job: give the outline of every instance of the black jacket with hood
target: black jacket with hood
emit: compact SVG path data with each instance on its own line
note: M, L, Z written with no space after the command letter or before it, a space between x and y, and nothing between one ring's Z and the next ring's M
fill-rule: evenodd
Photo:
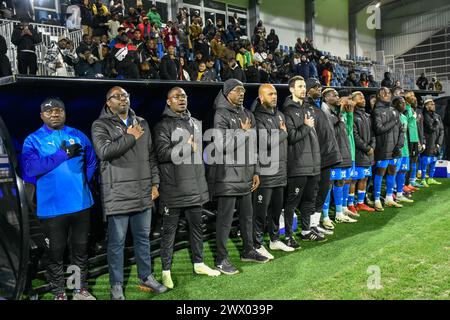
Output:
M262 106L258 98L252 107L256 121L257 135L258 133L259 162L261 174L260 175L260 188L271 188L285 186L287 185L287 154L288 144L287 139L288 133L280 129L280 122L285 122L285 117L278 109L270 110ZM278 133L278 142L276 145L272 145L271 137L273 133ZM262 133L264 130L267 134L265 139L262 138ZM268 164L264 158L271 159ZM277 153L277 158L271 155Z
M137 141L133 135L127 133L127 127L117 114L113 114L108 107L104 106L99 118L92 124L92 140L97 155L100 160L101 189L103 209L106 215L126 214L143 211L152 208L153 204L152 197L152 186L159 186L159 174L156 156L154 152L151 134L147 121L141 117L137 117L132 109L129 110L128 119L128 124L140 124L145 132Z
M399 112L392 107L391 106L390 102L386 103L379 101L376 104L372 114L372 118L373 130L376 136L375 161L388 160L401 157L403 152L401 150L404 144L404 132L402 132Z
M327 104L323 102L321 109L326 115L331 126L333 127L335 140L339 148L340 153L343 161L334 167L341 168L347 168L352 166L352 161L350 145L345 123L341 120L340 115Z
M355 162L356 166L361 167L368 167L374 165L374 155L369 156L368 153L371 148L375 151L376 141L375 137L372 130L372 126L371 119L369 114L365 112L365 108L356 107L354 113L354 125L353 129L355 144Z
M181 115L175 114L167 105L162 115L162 120L156 125L154 130L155 138L155 149L159 163L160 179L160 195L161 199L168 208L183 208L203 205L209 200L208 189L202 157L201 139L202 135L200 122L196 119L192 117L188 111ZM192 151L192 146L186 142L192 134L198 145L198 150L196 154ZM172 134L184 133L185 137L172 142ZM177 157L176 162L183 161L187 163L174 163L173 155Z
M215 139L212 143L214 147L214 151L206 155L209 165L213 161L207 157L212 156L222 161L208 167L208 182L212 196L243 196L249 194L251 191L254 175L259 175L259 168L257 154L256 122L252 112L242 107L235 107L229 102L221 90L216 98L214 105L215 112L214 119L214 129L221 133L223 139ZM245 122L248 117L250 120L253 128L247 132L241 129L240 121ZM226 152L233 149L233 155ZM231 162L228 158L232 158Z
M318 137L316 128L305 125L304 122L305 115L316 118L314 107L306 103L302 105L292 100L292 96L288 96L285 101L282 110L286 120L286 125L288 132L288 178L303 176L315 176L320 174L321 168L321 155Z
M440 116L435 112L431 112L424 109L423 116L423 126L426 144L426 148L423 154L426 156L430 156L435 157L439 155L439 148L436 146L442 147L444 140L444 128L443 123Z

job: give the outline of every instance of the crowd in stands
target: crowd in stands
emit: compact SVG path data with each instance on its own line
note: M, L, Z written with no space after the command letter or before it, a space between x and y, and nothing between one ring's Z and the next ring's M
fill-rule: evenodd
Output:
M163 21L155 4L147 12L140 0L136 1L136 7L123 8L121 1L113 0L109 3L104 3L100 0L72 0L66 11L66 27L70 30L82 29L83 35L82 43L76 48L67 37L60 37L48 50L43 60L48 74L56 76L67 76L127 79L151 79L197 81L225 81L231 77L247 83L286 83L292 77L298 75L305 79L314 78L319 79L324 86L381 87L375 80L370 68L361 68L353 60L344 64L342 59L320 51L315 47L312 40L298 38L291 50L281 50L279 38L273 28L268 32L260 20L249 38L242 28L237 14L227 24L219 18L215 25L212 20L203 21L198 12L190 17L187 8L180 8L175 21ZM13 42L19 50L34 51L34 46L40 42L36 37L31 42L27 34L17 34ZM30 53L18 55L18 64L22 66L18 73L36 74L37 69L36 64L24 71L22 59L30 60ZM416 85L421 89L441 89L440 81L433 80L429 85L419 78ZM381 85L390 88L400 86L400 82L392 79L390 73L386 73ZM31 15L22 13L25 19Z

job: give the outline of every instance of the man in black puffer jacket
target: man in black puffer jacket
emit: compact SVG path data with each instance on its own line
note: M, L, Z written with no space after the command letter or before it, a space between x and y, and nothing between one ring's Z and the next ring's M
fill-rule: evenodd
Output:
M302 77L297 76L289 79L289 89L292 95L286 98L283 106L282 111L286 119L286 125L288 133L288 177L287 194L284 211L286 244L295 249L300 247L293 235L292 231L294 211L298 208L301 212L302 238L306 240L319 240L323 241L325 238L310 228L310 216L314 213L318 184L320 178L321 164L321 157L318 136L315 128L316 118L314 107L304 102L306 94L306 83Z
M116 300L124 300L123 289L123 276L124 248L128 225L130 225L134 241L134 247L141 290L159 293L165 292L167 288L157 282L151 272L150 240L151 210L153 206L153 202L159 195L159 174L150 131L146 120L136 116L130 105L129 95L122 87L113 87L107 94L106 101L99 118L92 124L92 139L97 156L101 161L100 165L102 204L108 223L108 246L107 251L111 289L111 299Z
M424 186L428 185L439 185L442 183L434 180L434 176L437 159L440 153L440 148L442 147L444 140L444 126L441 118L435 111L435 102L431 99L427 99L424 103L423 121L424 135L426 143L426 147L421 157L420 165L421 163L422 180L421 184ZM429 179L425 181L428 165L429 167Z
M353 223L357 221L343 213L343 190L345 181L350 175L352 164L351 149L345 123L341 118L342 116L340 112L341 106L345 101L345 97L340 99L338 93L335 89L329 88L324 90L323 97L322 110L326 115L330 125L333 129L340 152L343 161L331 169L331 181L333 181L333 193L336 212L335 218L336 222ZM329 188L324 206L323 215L323 226L328 229L333 229L333 225L328 215L331 193L331 188Z
M195 273L211 276L221 275L219 271L211 269L203 263L202 207L209 199L208 190L202 158L201 141L202 132L200 122L191 116L187 108L187 96L183 88L175 87L168 92L167 99L167 105L162 116L162 120L155 126L155 148L159 164L161 200L164 206L163 224L161 242L162 277L162 281L165 286L171 289L174 287L170 271L172 263L173 248L180 215L183 211L189 223L190 243Z
M353 179L358 180L357 185L357 203L356 210L361 211L373 212L375 210L364 203L368 178L372 175L371 169L374 162L374 153L376 140L372 130L372 125L370 115L365 112L366 101L362 92L358 91L353 93L353 101L355 102L356 106L354 113L354 126L353 130L355 143L355 171L356 173Z
M252 113L243 107L245 91L242 82L235 79L230 79L225 82L214 103L215 112L214 119L214 155L210 154L211 160L207 160L208 164L212 164L212 169L208 175L212 182L213 196L217 197L218 205L216 223L216 237L217 247L216 268L224 274L233 275L240 272L230 263L226 246L232 223L235 208L237 203L239 210L239 222L244 244L244 250L241 256L241 260L262 263L267 262L268 258L259 254L253 247L253 222L252 193L257 189L260 183L259 178L259 167L257 161L256 134L255 130L256 122ZM215 164L211 163L216 160Z
M287 183L287 132L284 115L277 108L277 92L274 86L270 84L264 84L259 87L259 96L255 103L254 114L258 131L260 168L261 172L260 179L260 187L253 193L253 206L254 214L253 218L254 232L254 242L256 250L261 254L273 260L273 256L263 247L263 239L266 223L266 218L268 218L268 225L270 241L269 248L272 250L293 251L294 249L288 246L279 240L279 220L283 208L284 196L284 189ZM268 215L269 205L271 209Z
M327 116L323 110L317 105L317 101L320 101L322 94L322 85L317 79L311 78L306 81L306 85L308 89L307 94L306 103L314 107L316 119L316 132L317 132L321 156L321 168L320 179L318 185L318 189L315 206L315 211L311 218L310 226L315 229L315 231L321 234L333 234L333 227L331 223L329 224L329 228L320 226L320 219L323 208L326 201L330 186L331 168L342 162L342 158L333 128L328 120Z
M403 207L392 199L392 194L397 168L397 162L402 154L401 150L404 143L404 134L400 120L400 114L391 105L391 99L392 95L390 89L383 87L378 90L377 97L377 102L372 113L373 130L376 137L376 146L375 151L376 171L374 179L375 210L380 211L384 211L380 201L382 180L387 168L386 185L386 198L385 205L398 208Z

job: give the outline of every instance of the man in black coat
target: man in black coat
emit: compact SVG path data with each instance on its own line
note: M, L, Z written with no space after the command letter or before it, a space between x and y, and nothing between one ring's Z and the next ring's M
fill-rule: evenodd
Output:
M129 95L122 87L114 87L108 91L105 104L99 118L92 124L92 134L93 144L97 155L101 162L100 166L102 203L108 224L108 246L107 251L112 300L124 300L123 289L123 275L124 249L127 232L129 225L133 235L135 256L136 258L140 290L148 292L163 293L168 289L156 281L152 274L150 250L150 230L153 202L159 195L159 174L150 131L147 121L137 116L130 107Z
M305 102L306 92L307 88L304 78L296 76L289 80L289 89L292 95L287 97L283 106L282 111L285 116L288 135L288 175L287 194L285 204L284 212L286 244L295 249L300 247L294 237L292 228L295 209L299 209L301 213L301 219L302 231L301 238L304 240L325 241L325 238L313 228L310 228L310 217L315 211L315 205L321 168L321 156L318 135L315 127L316 121L315 107Z
M268 225L270 241L269 248L272 250L293 251L294 249L288 246L279 240L279 220L283 208L284 196L284 189L287 183L287 130L283 114L277 110L277 92L274 86L270 84L264 84L259 87L258 98L255 102L254 114L256 121L256 126L258 131L260 168L261 172L260 177L260 187L253 193L253 206L254 214L253 218L254 232L254 242L256 251L272 260L273 256L265 248L263 244L263 237L266 225L266 220L268 217Z
M8 50L5 38L1 35L0 36L0 77L3 77L8 76L12 74L10 61L9 60L7 56L7 50Z
M365 112L366 101L362 92L358 91L353 93L353 100L355 104L354 117L354 125L353 130L355 145L355 174L352 178L357 181L357 201L356 210L361 211L374 212L375 210L364 203L368 178L372 175L371 169L374 162L374 153L376 140L372 130L372 125L370 115Z
M258 187L260 183L259 176L259 168L257 160L256 135L255 129L256 122L252 113L243 107L245 91L242 82L235 79L230 79L225 82L214 103L215 112L214 119L214 139L212 143L214 155L210 153L208 163L213 165L211 177L213 186L212 195L217 198L218 205L216 223L216 237L217 247L216 268L221 272L228 275L233 275L240 272L230 263L226 246L232 223L235 208L237 203L239 210L239 223L244 245L244 250L241 256L242 261L265 263L270 259L261 255L254 249L253 238L253 221L252 194Z
M159 163L161 199L164 206L163 223L161 242L162 282L167 288L172 289L174 285L171 276L171 268L174 242L180 214L184 212L189 224L189 237L195 273L211 276L219 276L220 272L210 268L203 263L203 241L202 218L202 206L209 200L208 189L202 157L201 142L202 131L200 122L191 116L187 108L187 96L183 88L175 87L168 92L167 99L167 105L162 116L162 120L155 126L155 149Z
M240 81L244 83L247 82L246 76L245 73L240 67L235 58L230 58L230 59L227 66L223 68L222 74L221 77L223 81L225 81L229 79L235 79Z
M178 73L180 69L179 61L176 58L175 53L175 49L173 46L169 46L168 49L168 53L161 59L160 70L160 78L163 80L177 80L178 78Z
M18 73L28 75L36 75L38 68L37 64L36 47L37 44L41 43L41 34L36 31L28 22L25 21L20 24L16 26L12 34L11 39L12 43L17 46L18 56L17 55L18 63Z
M422 182L421 181L422 186L439 185L443 183L434 180L434 176L437 159L440 153L440 148L442 147L444 140L444 126L441 118L435 111L435 102L431 99L427 99L424 103L423 124L426 146L421 158L421 162ZM427 169L429 169L429 178L426 180Z
M385 205L398 208L403 206L394 201L392 196L392 192L395 181L395 177L397 169L397 163L402 155L402 149L404 142L404 134L400 120L400 114L391 105L391 101L392 95L390 90L385 87L381 87L377 93L377 102L372 113L373 130L376 137L375 157L376 165L376 171L374 179L374 187L375 211L384 211L380 198L381 190L382 180L387 171L386 182L386 196Z

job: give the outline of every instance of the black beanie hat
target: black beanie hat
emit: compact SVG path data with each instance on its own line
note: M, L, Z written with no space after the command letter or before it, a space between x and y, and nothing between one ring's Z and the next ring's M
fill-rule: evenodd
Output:
M239 86L243 86L243 83L240 81L236 79L228 79L228 80L224 82L223 89L224 90L222 90L225 96L229 96L228 95L235 87Z
M61 108L64 110L65 110L65 106L63 102L60 98L46 98L41 104L40 109L41 107L41 112L45 112L47 110L55 108Z

